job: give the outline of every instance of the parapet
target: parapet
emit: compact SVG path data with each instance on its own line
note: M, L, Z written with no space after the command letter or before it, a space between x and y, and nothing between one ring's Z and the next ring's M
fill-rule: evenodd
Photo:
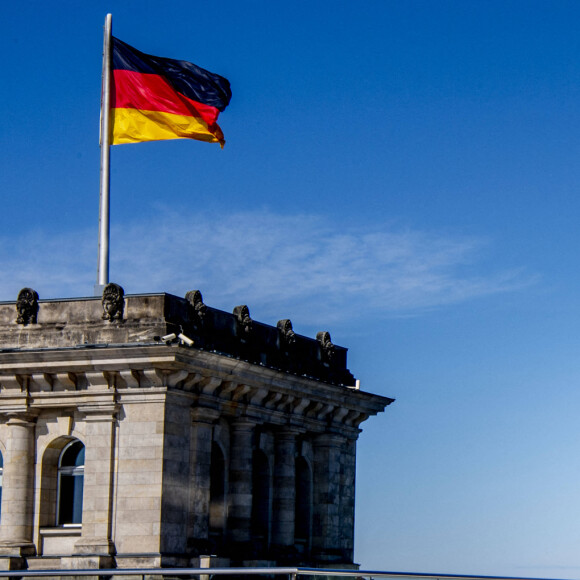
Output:
M205 305L200 290L189 291L184 298L165 293L125 295L123 290L118 284L110 284L105 287L102 297L42 300L32 288L21 289L17 302L0 302L0 352L30 349L49 349L148 344L179 343L185 347L213 353L335 385L353 387L356 380L347 368L347 349L332 343L329 332L322 331L313 339L294 333L290 319L279 320L276 327L252 320L248 305L237 306L230 313Z

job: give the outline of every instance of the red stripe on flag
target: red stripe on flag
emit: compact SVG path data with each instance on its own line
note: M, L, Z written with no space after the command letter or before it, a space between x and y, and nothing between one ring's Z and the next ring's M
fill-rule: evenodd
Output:
M179 93L163 78L157 75L147 74L126 70L114 70L111 94L111 108L124 108L164 112L173 114L194 116L202 119L209 125L214 125L220 112L217 108L194 101Z

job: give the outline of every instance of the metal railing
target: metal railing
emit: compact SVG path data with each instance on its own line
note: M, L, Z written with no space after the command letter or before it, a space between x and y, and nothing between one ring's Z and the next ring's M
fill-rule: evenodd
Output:
M85 576L89 577L109 578L113 576L139 576L144 580L146 576L199 578L209 580L209 576L284 576L291 580L298 580L298 577L348 577L359 580L368 579L389 578L399 580L411 579L440 580L561 580L553 578L544 578L472 575L423 573L386 571L331 569L292 567L274 567L236 568L229 567L225 568L142 568L88 569L77 570L73 569L31 570L0 570L0 578L55 577Z

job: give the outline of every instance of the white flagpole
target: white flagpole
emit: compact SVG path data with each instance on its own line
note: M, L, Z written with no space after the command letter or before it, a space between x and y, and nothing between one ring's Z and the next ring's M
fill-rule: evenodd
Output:
M104 38L101 105L100 143L101 149L100 190L99 235L99 253L98 258L97 281L94 290L95 295L101 295L104 287L109 281L109 238L110 206L109 202L110 196L110 136L109 132L110 108L110 81L111 57L112 15L107 13L104 29Z

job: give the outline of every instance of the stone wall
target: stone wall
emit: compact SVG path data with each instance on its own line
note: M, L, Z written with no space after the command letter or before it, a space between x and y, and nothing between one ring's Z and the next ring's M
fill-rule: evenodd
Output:
M16 304L0 304L0 451L4 460L0 531L0 566L7 568L194 566L202 555L233 565L294 564L321 566L353 564L355 448L361 422L384 409L393 400L359 391L346 365L346 350L331 344L328 332L314 340L294 335L288 320L276 328L249 321L249 311L238 306L231 315L205 307L203 321L199 318L200 303L166 295L122 296L122 308L116 311L95 299L39 302L36 319L18 323ZM195 337L193 345L178 336Z

